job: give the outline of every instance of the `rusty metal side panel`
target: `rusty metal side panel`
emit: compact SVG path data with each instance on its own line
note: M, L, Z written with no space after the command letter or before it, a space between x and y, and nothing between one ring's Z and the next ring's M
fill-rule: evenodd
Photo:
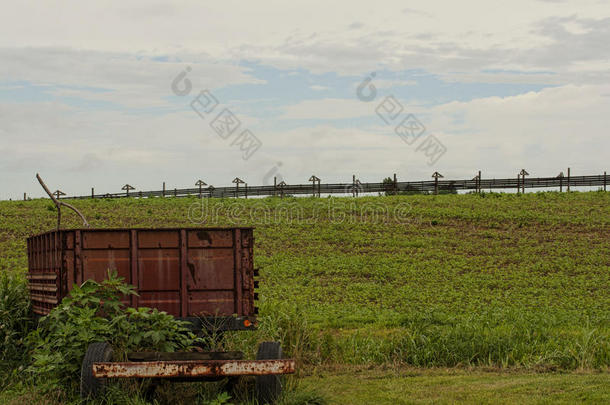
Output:
M144 307L155 308L159 310L175 316L180 316L180 295L179 291L160 291L144 291L139 293L139 306Z
M234 231L234 263L235 269L234 273L235 291L236 295L235 304L235 313L239 314L243 313L244 302L243 295L243 279L241 255L242 247L241 232L239 228Z
M234 290L234 264L233 249L229 248L221 249L189 249L188 254L187 263L188 287L189 291L214 290Z
M62 247L62 272L65 273L66 281L65 287L62 291L62 298L67 295L77 281L75 255L75 231L61 231Z
M188 304L189 298L187 282L187 262L188 258L187 247L187 234L185 229L180 230L180 235L179 239L180 243L180 269L179 273L180 279L180 297L181 301L180 310L180 316L184 317L188 316Z
M180 270L181 266L180 249L180 230L137 230L138 250L137 256L138 264L137 276L132 283L136 286L140 295L138 302L138 306L150 307L159 309L175 316L181 316L181 289Z
M242 293L243 305L242 310L244 315L255 315L255 291L253 253L253 247L254 241L252 229L242 229L241 232L242 247L241 252L241 266L243 277L243 289Z
M128 283L133 284L131 262L131 230L83 230L81 231L76 231L75 240L75 254L77 265L77 283L81 284L87 280L93 280L97 282L101 282L107 278L108 271L116 271L117 275L122 278ZM130 298L124 295L121 300L126 306L131 304Z
M188 230L188 248L203 248L232 247L233 245L233 229L198 229L196 230Z
M235 272L234 249L230 248L190 248L188 251L187 270L188 306L188 315L194 316L201 315L219 316L236 314L235 307L236 300L235 289Z
M82 273L81 277L83 281L91 279L92 280L100 282L107 278L108 270L112 270L117 272L119 277L124 278L128 283L131 279L130 258L130 253L129 249L99 249L93 250L87 249L83 249L81 258L82 262Z
M228 316L234 314L235 304L236 302L234 290L203 290L199 291L189 291L189 316Z
M225 228L221 229L136 229L99 230L81 229L50 232L29 238L27 242L29 275L34 312L45 315L67 294L74 284L81 284L89 278L99 282L106 278L108 270L114 270L129 283L136 287L140 295L137 299L124 297L124 303L131 306L144 306L157 308L176 316L229 316L235 314L245 316L254 315L254 275L252 255L253 233L250 228Z
M75 282L79 285L83 283L83 269L82 246L82 233L79 229L74 232L74 266Z
M106 231L92 230L82 231L83 237L83 249L106 249L110 250L117 249L130 249L130 234L129 230L110 230Z
M251 229L235 228L231 230L190 230L188 240L188 267L187 280L189 295L188 316L223 316L235 314L242 316L254 315L253 300L253 289L249 289L253 282L252 255L253 234Z
M154 248L178 248L180 241L178 232L174 230L138 230L139 248L147 249Z
M182 378L205 377L237 376L246 375L271 375L290 374L295 372L295 361L291 359L284 359L280 360L258 360L254 361L244 360L215 360L155 361L110 363L94 363L92 367L93 375L97 378Z
M147 292L162 291L174 291L178 292L180 289L180 251L177 249L167 249L139 249L138 254L138 261L139 263L137 277L134 283L140 292L149 291Z
M62 290L61 255L60 232L55 231L29 238L27 242L28 250L28 286L33 312L39 315L45 315L60 302Z
M130 230L130 279L132 283L136 280L138 276L139 266L139 262L138 258L139 254L139 238L138 231L134 230ZM130 298L130 303L132 307L137 308L139 305L139 295L133 294Z

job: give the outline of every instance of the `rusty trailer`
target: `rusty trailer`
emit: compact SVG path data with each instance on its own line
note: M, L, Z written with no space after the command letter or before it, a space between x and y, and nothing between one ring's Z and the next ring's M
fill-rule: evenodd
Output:
M253 259L253 228L245 227L228 228L114 229L60 229L30 237L27 241L29 290L34 314L45 316L67 296L74 285L79 285L88 280L102 281L110 270L114 270L128 283L135 287L138 295L123 298L126 306L155 308L191 323L193 329L201 334L256 329L258 311L256 307L258 281ZM256 360L244 360L241 353L229 352L130 354L127 362L112 362L112 349L107 343L99 342L90 345L81 368L81 395L86 398L100 393L107 378L216 379L246 375L256 376L259 402L272 402L282 390L279 375L292 373L296 370L294 360L284 359L278 342L263 342L259 347Z
M79 285L89 279L101 282L106 276L108 270L114 270L128 283L136 287L138 294L123 303L133 307L152 307L182 319L205 317L239 317L244 329L254 324L257 311L255 306L256 292L255 271L253 267L253 228L176 228L171 229L77 229L53 231L30 237L27 241L29 269L28 275L33 309L36 314L45 315L63 299L75 284ZM227 329L241 328L239 324L224 325Z

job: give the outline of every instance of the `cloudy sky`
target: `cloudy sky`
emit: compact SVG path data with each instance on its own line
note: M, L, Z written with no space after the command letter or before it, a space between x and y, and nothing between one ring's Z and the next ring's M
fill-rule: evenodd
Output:
M354 173L363 181L377 181L396 172L400 180L422 180L438 169L447 178L472 178L478 169L487 177L513 177L523 166L534 176L555 175L570 165L574 174L596 174L610 169L610 2L606 1L381 1L376 2L282 1L249 2L153 1L123 1L3 2L0 23L0 199L42 195L33 175L39 171L53 189L60 188L70 195L118 191L127 182L141 190L159 189L164 180L169 188L193 186L198 178L216 186L228 185L236 175L253 185L270 182L273 175L282 176L287 183L306 183L312 173L326 181L349 181Z

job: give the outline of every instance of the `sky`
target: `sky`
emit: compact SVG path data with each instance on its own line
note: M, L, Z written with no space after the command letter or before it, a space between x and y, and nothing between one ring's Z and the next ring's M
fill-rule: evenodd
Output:
M313 173L325 182L350 182L354 174L361 182L378 182L396 172L400 181L429 179L436 170L448 179L471 178L481 169L483 177L515 177L523 167L533 176L553 176L571 166L573 175L598 174L610 168L610 1L377 1L306 1L222 2L150 1L59 2L3 1L0 16L0 199L43 196L34 174L39 172L53 190L60 189L69 195L116 192L127 182L138 190L158 190L165 181L168 188L194 187L198 179L215 186L228 186L236 176L251 185L272 184L274 175L290 184L306 183Z

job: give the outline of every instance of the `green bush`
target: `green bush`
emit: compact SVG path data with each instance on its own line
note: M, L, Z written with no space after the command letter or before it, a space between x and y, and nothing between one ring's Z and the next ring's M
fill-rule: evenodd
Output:
M27 352L24 338L31 329L32 325L31 319L29 315L30 309L30 304L26 281L24 277L16 274L12 275L4 273L0 273L0 372L4 372L20 365L25 361ZM1 379L0 386L2 386L3 379Z
M116 357L124 357L127 351L149 350L172 351L188 348L194 343L195 337L188 329L185 322L179 321L166 313L146 308L125 308L120 301L121 297L135 294L134 288L123 283L116 273L109 273L108 279L100 283L89 280L79 287L75 286L68 296L46 316L40 320L39 327L28 336L29 343L32 348L32 363L27 370L49 390L63 389L69 392L73 391L78 380L82 360L89 344L100 341L107 341L114 346Z

